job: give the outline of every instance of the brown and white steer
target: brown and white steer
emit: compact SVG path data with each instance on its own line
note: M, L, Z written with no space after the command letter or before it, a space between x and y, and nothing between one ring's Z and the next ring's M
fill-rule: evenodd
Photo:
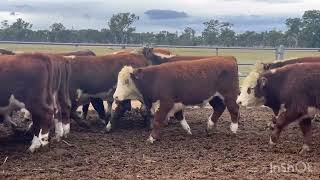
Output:
M52 95L54 111L55 138L58 142L62 137L66 137L70 131L70 115L71 103L69 95L69 85L71 73L71 68L69 60L63 56L55 54L44 54L42 55L50 59L52 66L52 76L51 85L51 90L50 94ZM24 108L20 111L24 112L24 119L32 120L32 116L28 109ZM32 133L34 125L30 124L28 132L29 131Z
M245 106L264 105L270 107L275 113L277 115L274 128L270 140L270 144L274 144L278 141L281 131L289 124L295 121L299 123L301 129L304 136L304 144L300 153L310 150L309 146L311 143L311 121L314 117L320 107L320 103L319 99L320 95L320 63L297 63L278 68L272 69L263 73L252 75L246 79L246 86L249 87L246 91L242 90L240 95L237 100L237 103ZM245 95L241 94L245 92Z
M120 54L118 55L92 56L83 57L78 56L71 60L71 66L72 72L70 80L70 95L72 102L72 107L71 114L73 118L77 118L75 112L78 106L89 102L91 98L99 98L107 101L108 105L108 113L103 123L107 123L111 115L111 111L113 100L112 96L116 86L118 74L124 66L129 65L135 67L143 67L148 65L148 61L144 57L143 55L133 54ZM114 119L116 119L123 114L125 110L131 108L130 100L119 103L112 117ZM112 128L107 126L107 132Z
M189 105L204 105L208 103L213 107L214 111L208 119L207 130L209 131L214 128L218 119L227 107L230 113L232 121L231 125L231 129L234 133L238 130L239 108L235 101L239 93L238 70L236 58L232 58L228 58L216 60L212 58L194 61L187 61L175 62L135 69L129 66L124 67L119 73L117 87L113 96L115 100L119 100L134 99L143 102L151 111L155 116L154 127L148 140L151 144L157 139L159 139L160 127L166 124L169 117L175 116L180 122L183 128L191 135L191 130L183 114L183 109Z
M0 89L0 114L6 119L10 119L10 115L13 111L25 108L30 111L33 119L33 136L32 143L29 149L32 152L39 148L48 144L49 142L49 130L53 120L54 108L53 110L52 81L53 70L51 61L47 56L40 54L20 54L22 55L10 56L6 55L0 56L0 80L3 84Z
M249 100L251 98L247 98L251 95L247 92L250 92L251 87L255 82L259 75L269 70L277 68L286 66L287 65L301 63L320 63L320 57L300 57L302 58L297 58L280 61L276 61L271 63L257 63L255 67L244 80L241 86L241 93L238 99L245 99ZM278 108L274 108L273 111L276 117L278 115L280 108L279 106ZM252 104L252 102L244 101L240 102L243 106L247 106L246 103ZM270 124L272 128L274 121L277 119L273 118Z

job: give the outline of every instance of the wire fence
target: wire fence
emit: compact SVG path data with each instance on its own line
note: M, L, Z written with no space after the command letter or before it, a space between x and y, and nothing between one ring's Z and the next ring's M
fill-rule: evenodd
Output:
M274 53L274 59L277 60L282 60L284 59L284 55L285 53L290 51L303 52L320 52L320 48L287 48L282 45L279 46L275 48L265 47L231 47L209 46L186 46L166 45L152 45L152 47L163 48L173 48L180 49L178 48L191 49L208 49L212 50L215 55L221 55L221 51L224 50L239 50L262 51L269 51L270 53ZM68 43L46 42L34 42L12 41L0 41L0 44L33 45L41 45L64 46L68 46L81 47L79 46L96 47L117 48L121 49L130 48L137 48L145 46L142 44L113 44L91 43ZM255 65L252 63L239 63L238 65L242 67L246 66L250 66ZM240 74L239 77L244 77L247 75L245 74ZM248 62L252 62L253 61L247 60Z

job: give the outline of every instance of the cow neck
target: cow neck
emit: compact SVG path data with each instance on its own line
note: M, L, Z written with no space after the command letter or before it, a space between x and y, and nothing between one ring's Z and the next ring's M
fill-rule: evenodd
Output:
M138 100L142 101L141 100L144 102L142 103L149 104L150 104L152 100L151 100L150 96L146 95L148 94L148 90L147 89L149 86L143 84L144 80L145 79L132 79L137 89L140 93L142 97L140 98L143 98Z
M283 84L283 81L286 77L286 75L280 72L278 73L273 74L269 71L265 73L262 75L268 79L268 84L264 93L264 95L266 99L266 105L271 108L276 108L277 105L281 103L280 95Z

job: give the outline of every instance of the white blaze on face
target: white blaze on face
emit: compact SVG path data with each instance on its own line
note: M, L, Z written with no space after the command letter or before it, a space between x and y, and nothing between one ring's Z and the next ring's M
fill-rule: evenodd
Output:
M113 97L116 100L121 101L130 99L131 100L138 100L142 101L142 96L139 90L138 90L131 77L132 72L133 74L134 69L130 66L124 66L120 72L119 71L117 86L114 94Z
M259 77L259 73L255 72L257 71L252 71L244 80L241 87L241 92L237 99L237 104L244 106L263 105L262 101L260 98L256 98L255 96L254 89L257 85L257 81Z

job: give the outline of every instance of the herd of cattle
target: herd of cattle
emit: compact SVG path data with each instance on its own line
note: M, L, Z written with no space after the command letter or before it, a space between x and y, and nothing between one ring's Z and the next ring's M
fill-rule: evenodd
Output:
M18 126L10 119L14 111L23 111L26 119L33 120L27 132L33 137L29 150L33 152L49 143L49 131L54 128L55 135L51 138L58 141L69 134L71 118L84 127L89 126L85 120L87 115L89 104L93 105L108 132L116 126L118 120L127 110L131 110L131 100L137 100L141 102L144 110L142 114L145 125L151 128L151 133L147 141L153 143L160 138L160 129L168 124L168 120L172 117L176 118L187 133L192 134L191 129L186 120L183 112L186 106L195 105L203 106L209 103L214 109L207 122L207 132L213 131L218 120L227 107L231 117L231 124L230 128L233 133L237 132L240 115L238 106L259 106L263 105L271 108L275 115L270 124L272 131L270 139L270 145L276 143L282 130L291 122L298 121L304 137L304 142L301 152L310 151L312 120L320 107L320 57L308 57L257 65L244 80L240 92L237 60L232 56L177 56L164 49L154 48L144 48L137 51L122 51L102 56L97 56L91 51L80 51L68 53L53 54L45 53L23 53L19 54L6 50L0 49L0 80L3 84L0 88L0 123L10 124L13 129ZM75 110L83 104L83 115L81 118ZM107 101L108 107L106 112L103 101ZM113 103L117 106L113 111L112 107Z

